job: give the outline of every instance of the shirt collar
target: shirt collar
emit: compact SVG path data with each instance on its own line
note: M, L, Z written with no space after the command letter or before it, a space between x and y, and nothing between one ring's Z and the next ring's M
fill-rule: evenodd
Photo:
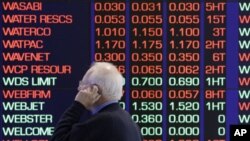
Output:
M109 101L102 104L98 106L94 107L90 110L92 114L93 115L97 113L105 107L109 105L114 103L118 103L118 101L116 100L111 100L113 101Z

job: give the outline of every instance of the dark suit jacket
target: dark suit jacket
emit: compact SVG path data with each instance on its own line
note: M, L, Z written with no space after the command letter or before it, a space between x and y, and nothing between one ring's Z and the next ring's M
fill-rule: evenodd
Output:
M117 104L119 103L111 104L105 107L98 113L89 118L82 122L79 122L80 118L83 113L87 111L80 103L74 102L72 106L67 109L59 121L51 140L52 141L141 141L142 139L139 128L138 127L131 118L130 115Z

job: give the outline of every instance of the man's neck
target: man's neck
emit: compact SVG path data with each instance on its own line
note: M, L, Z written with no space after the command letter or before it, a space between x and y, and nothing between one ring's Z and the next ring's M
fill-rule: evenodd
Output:
M109 105L114 103L118 103L118 101L116 100L110 100L112 101L107 101L99 105L95 106L92 108L90 110L92 114L93 115L97 113L104 108Z

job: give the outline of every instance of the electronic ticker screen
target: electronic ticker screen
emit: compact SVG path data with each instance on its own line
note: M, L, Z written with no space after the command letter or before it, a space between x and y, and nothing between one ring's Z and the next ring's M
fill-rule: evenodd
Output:
M229 141L230 135L230 125L249 124L250 120L250 42L250 4L249 0L135 0L104 0L32 1L20 1L2 0L0 8L1 66L1 141L48 141L53 134L57 122L63 112L73 101L76 94L79 81L90 66L92 62L110 62L115 64L124 77L124 91L120 106L129 112L133 120L140 126L144 141Z

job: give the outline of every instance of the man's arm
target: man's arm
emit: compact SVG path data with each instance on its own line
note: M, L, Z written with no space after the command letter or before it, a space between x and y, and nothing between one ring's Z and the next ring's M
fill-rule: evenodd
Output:
M79 91L75 98L75 100L71 107L68 108L64 113L58 123L54 133L52 137L51 141L68 141L71 133L72 133L72 128L74 124L78 123L80 119L83 112L87 112L100 97L100 95L96 92L98 92L98 88L95 86L91 87L87 87L84 89Z
M87 112L86 108L84 108L84 106L78 102L76 101L74 101L74 102L64 113L57 124L55 131L52 137L51 141L68 141L72 128L73 125L79 122L81 116L83 112Z

